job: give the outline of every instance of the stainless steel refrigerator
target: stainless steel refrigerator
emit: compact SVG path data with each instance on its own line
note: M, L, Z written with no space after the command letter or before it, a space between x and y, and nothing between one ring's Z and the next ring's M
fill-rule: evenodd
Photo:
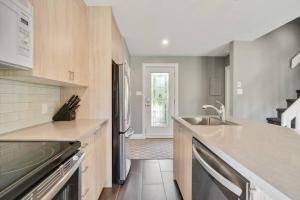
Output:
M128 140L133 131L130 125L130 69L127 63L121 64L119 65L112 61L112 166L112 170L113 184L123 184L125 181L130 169L131 163L127 156L128 144Z

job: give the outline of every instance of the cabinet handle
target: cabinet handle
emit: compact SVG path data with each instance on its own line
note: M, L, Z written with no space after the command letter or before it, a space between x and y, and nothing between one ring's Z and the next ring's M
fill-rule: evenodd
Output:
M85 191L85 192L81 197L81 199L84 199L88 193L89 192L89 188L88 187Z
M87 166L83 169L85 170L82 170L81 174L82 172L82 174L86 172L89 168L89 166Z
M72 76L71 71L68 71L69 76L69 80L72 80Z
M69 73L69 80L74 80L75 74L73 71L68 71Z
M75 74L72 70L72 80L75 80Z

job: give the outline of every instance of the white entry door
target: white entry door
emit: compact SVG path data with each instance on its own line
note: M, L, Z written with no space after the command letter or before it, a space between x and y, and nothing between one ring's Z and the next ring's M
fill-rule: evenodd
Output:
M145 135L148 138L166 138L173 137L172 122L171 116L175 113L175 66L144 66L144 113L145 117L144 121Z

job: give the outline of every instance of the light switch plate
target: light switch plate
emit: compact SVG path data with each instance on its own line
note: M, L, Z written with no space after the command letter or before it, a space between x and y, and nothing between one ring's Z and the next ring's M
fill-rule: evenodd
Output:
M239 88L238 90L237 88L237 95L243 95L243 89Z
M42 104L42 114L47 114L48 112L48 105L46 104Z
M237 83L237 87L240 88L242 87L242 85L241 81L238 81Z

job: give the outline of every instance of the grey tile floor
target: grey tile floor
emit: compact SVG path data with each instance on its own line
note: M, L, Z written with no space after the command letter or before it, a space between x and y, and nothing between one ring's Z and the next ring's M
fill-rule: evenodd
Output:
M108 188L103 191L99 199L100 200L181 200L182 198L179 192L173 179L173 159L166 159L164 160L132 160L132 167L127 180L123 186L116 186L112 188Z

